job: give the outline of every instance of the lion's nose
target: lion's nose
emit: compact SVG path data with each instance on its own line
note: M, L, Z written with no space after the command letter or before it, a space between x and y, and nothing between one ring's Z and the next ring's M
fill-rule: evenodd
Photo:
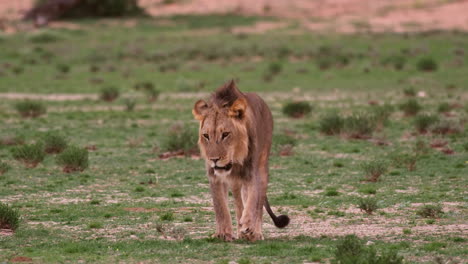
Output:
M211 161L214 162L215 165L216 163L219 159L220 158L210 158Z

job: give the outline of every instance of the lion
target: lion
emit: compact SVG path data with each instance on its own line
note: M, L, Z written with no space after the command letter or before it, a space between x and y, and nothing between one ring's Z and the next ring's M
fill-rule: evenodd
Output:
M262 229L263 206L272 219L276 227L283 228L287 226L290 220L287 215L276 216L271 209L266 195L269 177L268 162L272 142L273 120L271 112L266 103L256 93L243 93L236 87L236 83L232 80L216 90L207 101L199 100L195 103L192 113L199 122L199 134L198 143L201 154L204 159L212 197L216 221L216 231L215 236L226 241L231 241L236 238L233 234L232 223L227 201L229 189L231 190L234 200L237 223L237 238L252 241L263 240Z

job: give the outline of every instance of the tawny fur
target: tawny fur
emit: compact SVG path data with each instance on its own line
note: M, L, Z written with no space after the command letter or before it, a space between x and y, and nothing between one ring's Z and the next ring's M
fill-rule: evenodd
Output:
M207 101L201 100L196 102L192 111L194 118L200 121L198 145L205 162L207 173L209 179L216 219L216 236L227 241L234 239L232 224L227 201L228 191L231 190L234 198L237 223L237 237L252 241L263 239L262 228L263 205L272 218L277 227L285 227L289 222L289 218L285 216L276 217L269 206L266 196L268 180L268 160L272 141L273 121L271 112L265 102L257 94L240 92L233 81L217 89Z

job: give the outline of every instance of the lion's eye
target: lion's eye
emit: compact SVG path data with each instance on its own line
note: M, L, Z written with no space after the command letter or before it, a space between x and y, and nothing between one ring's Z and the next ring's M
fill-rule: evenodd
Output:
M207 134L203 134L203 137L207 139L208 141L209 139L209 135Z
M222 139L224 139L229 136L230 133L228 132L223 132L222 135Z

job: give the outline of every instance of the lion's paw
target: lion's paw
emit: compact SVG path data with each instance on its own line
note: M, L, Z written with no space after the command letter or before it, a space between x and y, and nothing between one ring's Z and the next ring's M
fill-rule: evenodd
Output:
M254 242L255 241L259 240L263 240L264 238L261 232L256 232L253 228L249 227L244 227L246 228L242 228L239 233L239 238Z
M221 240L229 242L234 240L234 236L230 233L217 233L213 235L215 236L214 237L221 239Z

